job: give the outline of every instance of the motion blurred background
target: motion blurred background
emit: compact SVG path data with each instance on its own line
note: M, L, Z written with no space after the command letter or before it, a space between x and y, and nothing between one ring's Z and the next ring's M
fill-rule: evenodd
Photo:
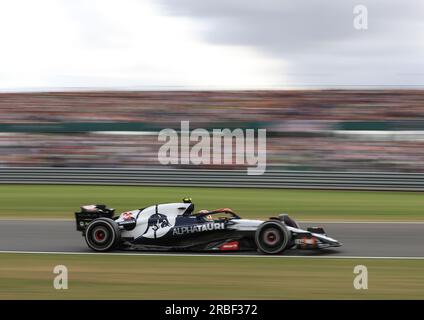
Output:
M424 1L420 0L178 0L0 0L0 290L0 299L315 299L424 299L423 216L424 197ZM324 229L345 246L319 256L264 259L257 257L192 257L133 255L129 256L89 255L83 238L75 232L74 213L81 204L102 203L115 208L117 213L154 204L173 202L190 195L199 210L228 206L245 218L264 219L286 212L306 226L329 222ZM250 176L243 165L160 165L158 132L165 128L179 129L182 121L190 121L190 129L267 129L267 170L264 175ZM52 270L56 264L70 267L70 290L52 290ZM355 290L352 286L354 265L370 267L370 290ZM73 254L48 254L49 250ZM326 259L333 254L344 259Z
M301 0L294 5L292 1L177 1L83 1L2 1L0 7L0 167L112 167L134 168L159 166L157 133L164 128L179 128L181 120L189 120L192 128L267 128L267 169L394 172L424 172L424 94L421 87L424 82L423 3L417 0L361 1L361 11L354 10L358 2L324 0L317 3ZM367 15L361 19L363 28L354 27L359 13ZM239 169L241 165L217 166L221 169ZM217 168L213 165L194 168Z
M200 128L212 129L217 128L267 128L267 169L302 170L358 171L424 172L424 92L420 90L386 90L293 90L277 91L116 91L29 93L0 93L0 166L5 167L47 167L123 167L132 168L161 166L157 157L158 151L163 142L158 142L157 133L164 128L179 129L181 120L189 120L191 129ZM235 156L233 165L191 166L197 168L235 169L243 167L235 164Z

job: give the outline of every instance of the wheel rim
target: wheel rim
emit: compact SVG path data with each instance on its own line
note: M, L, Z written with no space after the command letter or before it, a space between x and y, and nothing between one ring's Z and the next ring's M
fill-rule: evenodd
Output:
M92 237L94 243L100 245L102 245L108 242L109 238L109 232L106 227L102 226L98 226L96 227L95 227L92 233L93 236Z
M97 230L94 236L95 236L96 241L100 241L104 240L105 236L105 232L104 234L103 230Z
M265 230L263 234L263 240L266 245L271 247L275 246L279 244L281 238L280 234L277 229L272 228L272 229Z

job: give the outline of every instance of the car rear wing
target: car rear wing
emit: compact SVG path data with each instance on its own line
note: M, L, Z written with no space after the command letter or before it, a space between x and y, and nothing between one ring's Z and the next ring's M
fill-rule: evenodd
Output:
M102 217L113 218L114 212L115 214L115 209L109 208L105 205L87 205L79 207L82 209L78 212L75 212L76 223L76 227L77 231L81 231L84 232L89 223L95 219Z

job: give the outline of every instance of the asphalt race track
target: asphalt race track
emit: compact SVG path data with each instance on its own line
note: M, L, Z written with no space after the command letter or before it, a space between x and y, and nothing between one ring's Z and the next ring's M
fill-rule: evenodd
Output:
M328 235L342 242L342 247L319 251L291 250L286 251L283 255L328 256L385 257L424 257L424 223L301 223L301 227L312 226L323 226ZM75 223L71 221L4 220L0 220L0 251L49 252L92 252L86 245L84 240L80 233L75 230ZM257 254L255 251L245 253L238 253L248 255ZM143 254L140 252L130 252L134 254Z

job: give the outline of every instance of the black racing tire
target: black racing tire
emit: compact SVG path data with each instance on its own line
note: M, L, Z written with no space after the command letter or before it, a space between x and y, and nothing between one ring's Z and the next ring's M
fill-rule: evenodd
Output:
M102 252L109 251L114 249L120 244L121 240L121 234L118 226L116 222L109 218L99 218L92 221L88 226L85 233L85 239L87 244L91 249L95 251Z
M291 233L284 224L278 221L266 221L258 227L255 233L255 242L257 247L259 251L265 254L278 254L283 252L287 248L289 243L291 239Z

